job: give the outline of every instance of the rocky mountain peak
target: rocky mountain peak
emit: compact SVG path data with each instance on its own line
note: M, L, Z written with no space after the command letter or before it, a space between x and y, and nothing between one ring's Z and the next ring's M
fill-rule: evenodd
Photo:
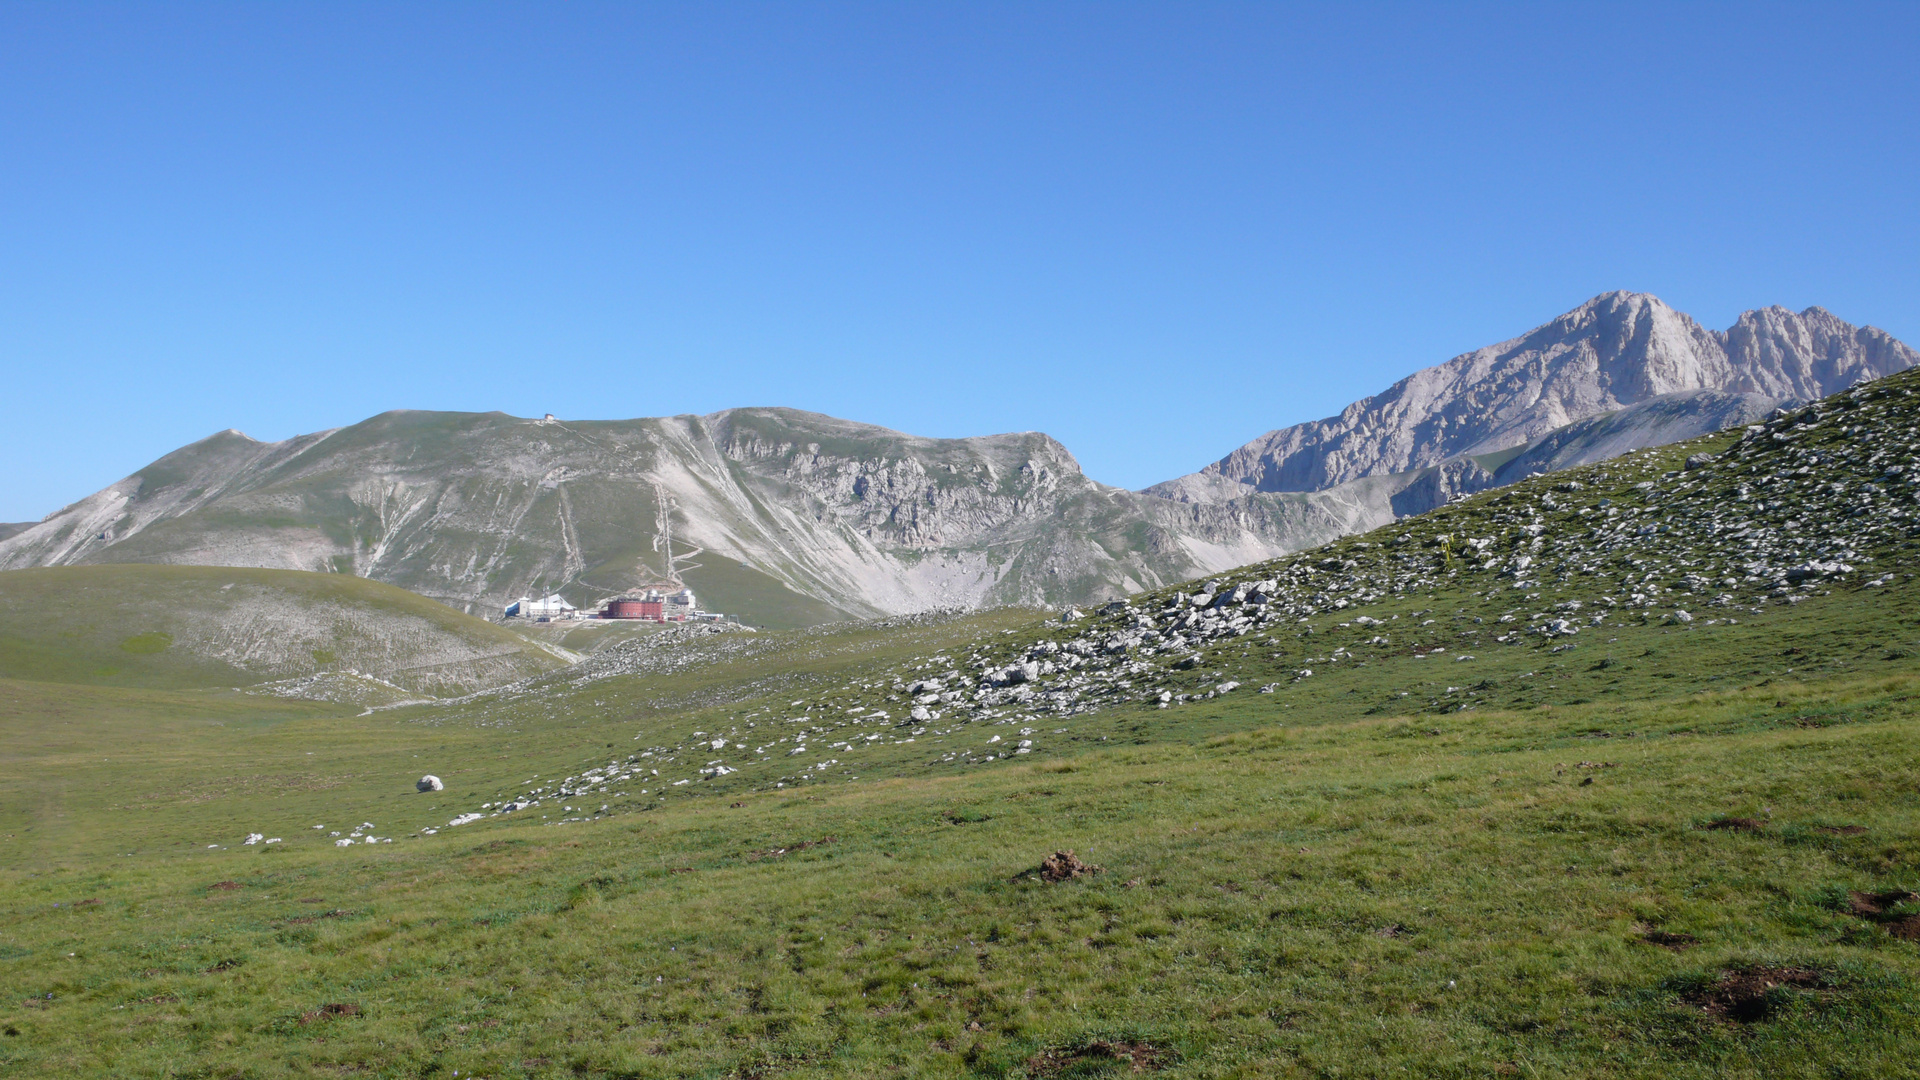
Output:
M1336 416L1269 432L1199 472L1146 489L1147 493L1187 502L1215 502L1256 492L1317 491L1362 479L1432 466L1454 457L1495 454L1527 444L1567 425L1663 397L1714 389L1784 401L1815 399L1920 363L1920 355L1881 330L1853 326L1816 307L1797 314L1778 307L1746 312L1726 333L1709 330L1650 294L1618 291L1600 295L1517 338L1461 355L1402 380L1378 395L1353 403Z

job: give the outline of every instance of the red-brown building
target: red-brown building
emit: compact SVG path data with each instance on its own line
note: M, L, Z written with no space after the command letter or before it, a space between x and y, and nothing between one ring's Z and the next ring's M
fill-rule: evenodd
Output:
M628 598L619 598L609 602L602 617L612 619L639 619L659 622L664 621L663 610L663 603L659 600Z

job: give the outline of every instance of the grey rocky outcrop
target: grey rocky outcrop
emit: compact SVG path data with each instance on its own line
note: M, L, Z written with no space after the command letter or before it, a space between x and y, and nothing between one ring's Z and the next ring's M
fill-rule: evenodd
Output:
M1797 314L1778 307L1746 312L1727 332L1710 331L1647 293L1607 293L1518 338L1476 350L1410 376L1378 395L1353 403L1336 416L1269 432L1200 472L1148 488L1147 492L1187 502L1216 502L1253 492L1318 491L1368 477L1409 472L1457 458L1491 455L1530 443L1577 422L1657 402L1610 446L1592 447L1576 461L1562 454L1553 467L1568 467L1635 448L1676 441L1728 426L1730 410L1819 398L1920 363L1920 354L1879 329L1854 326L1815 306ZM1685 431L1689 413L1712 413L1699 430Z
M559 591L578 606L668 577L659 552L663 494L676 551L732 580L726 607L753 623L775 614L790 625L988 605L1085 606L1320 545L1525 477L1757 419L1785 397L1810 396L1914 363L1914 352L1876 329L1852 327L1820 310L1750 312L1726 335L1706 331L1651 297L1616 292L1524 336L1426 370L1330 419L1269 434L1202 472L1137 494L1092 481L1061 444L1039 432L934 440L791 409L737 409L701 416L585 422L522 419L499 413L390 412L349 427L265 444L230 430L188 446L0 541L0 569L97 563L164 563L311 570L367 576L488 617L522 594Z

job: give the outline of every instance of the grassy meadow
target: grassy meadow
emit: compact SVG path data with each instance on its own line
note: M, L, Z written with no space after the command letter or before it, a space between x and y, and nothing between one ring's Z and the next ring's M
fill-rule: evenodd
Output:
M562 802L448 829L448 818L528 782L737 722L743 711L907 669L917 657L1043 635L1034 612L998 611L951 621L762 634L753 655L583 683L556 678L538 692L376 712L227 691L0 681L0 1075L188 1077L1465 1076L1888 1076L1908 1074L1920 1037L1920 950L1905 893L1920 881L1920 592L1910 578L1876 590L1842 589L1726 626L1620 625L1578 649L1496 648L1470 663L1382 650L1265 694L1241 692L1160 709L1137 704L1045 723L1029 756L970 765L941 759L985 728L865 750L829 778L775 787L751 771L657 792L592 795L593 819L560 823ZM1195 678L1279 681L1342 631L1327 627L1217 648ZM1428 636L1471 643L1486 597L1466 591L1384 599L1377 614L1441 612ZM1046 881L1041 861L1068 849L1099 872ZM368 823L392 844L336 846L331 834ZM444 777L447 791L413 791L425 771Z

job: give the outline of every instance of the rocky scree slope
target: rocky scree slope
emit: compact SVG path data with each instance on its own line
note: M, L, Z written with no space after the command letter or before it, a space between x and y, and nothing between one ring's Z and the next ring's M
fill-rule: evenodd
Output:
M1790 609L1812 596L1845 591L1876 600L1895 583L1912 583L1920 553L1920 373L1910 371L1733 432L1530 480L1367 534L1207 580L1115 602L1090 615L1072 611L1026 632L976 635L970 644L781 702L760 701L699 741L654 745L471 811L462 821L514 812L550 799L605 794L654 798L725 776L754 787L788 786L833 777L871 747L907 747L980 726L1008 728L1001 736L929 747L927 765L977 765L1018 759L1072 728L1074 718L1131 703L1172 708L1233 693L1274 693L1277 705L1320 672L1385 652L1449 665L1476 657L1433 644L1418 611L1406 619L1383 610L1442 591L1472 597L1482 613L1464 633L1470 648L1557 654L1622 626L1666 626L1710 633L1771 609ZM1207 677L1208 652L1242 639L1275 647L1283 639L1325 651L1278 680L1255 688ZM1475 694L1456 686L1424 705L1440 712L1474 707ZM592 679L637 670L613 665Z
M985 673L967 698L977 710L1017 707L1065 716L1108 700L1174 700L1166 691L1143 687L1212 642L1319 619L1362 628L1378 625L1363 609L1384 598L1443 588L1476 590L1488 605L1512 603L1487 639L1492 647L1562 648L1584 631L1625 620L1714 626L1837 587L1873 589L1911 573L1920 519L1920 373L1906 373L1795 410L1779 409L1765 422L1747 427L1724 453L1687 455L1682 469L1664 468L1683 445L1541 478L1317 551L1251 567L1187 591L1162 592L1111 606L1068 637L1038 643L1018 657L981 657Z
M1687 439L1787 404L1820 398L1919 364L1920 354L1877 328L1852 326L1817 306L1796 314L1778 307L1745 312L1727 332L1710 331L1648 294L1616 292L1601 295L1523 336L1459 356L1406 378L1379 395L1356 402L1336 416L1269 432L1200 472L1146 489L1167 498L1202 503L1242 497L1250 491L1314 491L1365 478L1456 462L1464 469L1493 471L1487 456L1543 453L1538 441L1558 432L1551 462L1561 467L1597 461L1624 451ZM1605 437L1560 428L1618 412ZM1468 491L1493 486L1499 479L1490 475L1463 486ZM1502 475L1509 481L1527 474L1510 468Z
M231 430L194 444L0 542L0 568L125 563L249 566L349 573L400 586L473 613L489 616L526 592L562 591L576 604L667 580L664 534L669 524L679 572L708 606L762 625L790 625L955 607L1089 602L1236 566L1391 520L1391 495L1419 478L1372 480L1367 491L1256 496L1219 506L1184 505L1098 484L1049 436L1033 433L938 441L788 409L737 409L705 416L575 423L464 413L390 412L351 427L263 445Z

